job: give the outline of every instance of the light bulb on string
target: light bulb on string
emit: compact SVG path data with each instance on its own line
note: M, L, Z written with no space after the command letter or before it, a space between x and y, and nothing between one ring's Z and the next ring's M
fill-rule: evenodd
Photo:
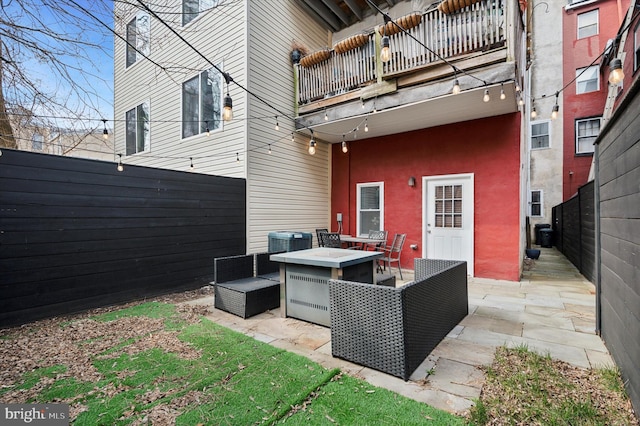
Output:
M268 144L268 154L270 155L272 154L271 145L272 144Z
M291 134L291 142L295 142L295 138L294 133L293 131Z
M108 131L106 125L107 120L106 119L102 119L104 126L103 135L103 139L107 140L109 136Z
M345 136L343 133L341 148L343 153L347 153L348 152L348 148L347 144L345 140Z
M328 121L329 117L328 119L328 115L326 110L325 108L324 121Z
M503 85L501 85L500 98L501 100L505 100L506 98L506 96Z
M366 118L365 121L364 132L368 132L369 130L367 120Z
M210 137L210 130L209 126L208 121L205 121L205 127L206 125L205 130L207 138L209 135Z
M314 155L316 152L316 142L315 142L312 128L311 130L310 128L311 136L309 143L308 152L310 155Z
M117 171L122 172L124 169L122 161L122 154L118 154L119 158L119 161L117 167Z
M240 161L239 157L239 153L237 151L236 156L236 163L239 163Z
M487 103L488 102L490 101L490 97L489 90L487 89L484 90L483 102Z
M556 92L556 95L555 104L553 107L551 115L551 119L553 120L557 119L559 111L558 99L559 93L560 92Z
M461 90L458 79L456 78L455 78L453 83L452 94L456 95L460 93Z
M521 94L519 98L518 103L519 106L523 106L524 104L524 100L522 94Z
M390 44L390 40L388 36L384 35L381 39L381 50L380 57L382 62L388 62L391 58Z
M194 166L192 157L190 157L190 171L193 172L194 170Z
M521 89L519 84L517 81L515 84L515 90L516 92L520 92Z
M275 126L275 130L278 131L279 131L279 125L278 118L276 115L275 119L276 121Z
M537 113L536 109L535 104L533 101L532 106L531 114L530 114L532 119L535 119L537 117Z
M610 72L608 80L612 85L616 85L620 83L624 80L624 73L622 69L622 62L620 58L615 58L610 61L609 68L610 66Z

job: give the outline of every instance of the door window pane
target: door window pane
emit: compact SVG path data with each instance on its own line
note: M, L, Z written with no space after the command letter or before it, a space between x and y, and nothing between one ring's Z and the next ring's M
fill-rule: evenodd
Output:
M435 226L445 228L462 228L462 210L463 206L462 195L462 185L444 185L435 187Z

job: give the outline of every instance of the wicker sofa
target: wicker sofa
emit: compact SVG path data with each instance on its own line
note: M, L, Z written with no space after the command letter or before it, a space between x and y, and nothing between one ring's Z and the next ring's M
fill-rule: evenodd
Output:
M258 253L223 257L214 259L214 307L239 316L243 318L247 318L280 306L280 296L279 263L269 261L269 253Z
M408 380L411 375L437 345L468 313L467 272L466 262L445 260L415 259L415 280L399 288L337 280L329 280L331 323L331 335L332 355Z

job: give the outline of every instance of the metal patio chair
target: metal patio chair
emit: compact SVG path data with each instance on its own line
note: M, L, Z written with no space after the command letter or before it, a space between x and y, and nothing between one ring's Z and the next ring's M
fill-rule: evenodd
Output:
M386 270L387 265L391 272L391 266L393 263L397 263L401 280L403 279L402 274L400 260L403 247L406 238L406 234L399 234L395 233L393 241L390 246L384 248L384 256L378 260L379 263L378 270L382 269Z

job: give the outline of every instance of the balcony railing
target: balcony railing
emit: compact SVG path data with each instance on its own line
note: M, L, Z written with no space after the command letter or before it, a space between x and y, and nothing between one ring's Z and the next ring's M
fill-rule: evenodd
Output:
M488 50L503 45L505 41L504 0L483 0L455 13L447 15L436 9L424 13L419 24L408 31L415 39L403 32L390 36L390 44L393 51L392 59L384 64L376 59L375 37L371 36L364 46L339 54L333 52L327 60L308 67L298 66L298 99L300 105L326 98L333 97L375 82L379 76L383 78L412 71L439 61L443 58L448 59L476 51Z

